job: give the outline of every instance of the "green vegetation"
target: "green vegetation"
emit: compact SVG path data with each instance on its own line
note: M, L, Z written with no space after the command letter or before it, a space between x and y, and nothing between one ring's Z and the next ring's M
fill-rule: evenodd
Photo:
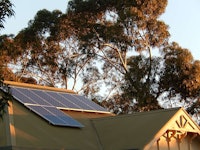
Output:
M2 118L4 113L5 113L5 108L8 104L8 100L12 98L11 97L9 93L9 90L7 86L3 84L4 77L5 73L9 71L9 70L5 65L6 62L7 64L7 59L5 58L9 55L4 51L9 51L8 48L4 49L6 44L6 40L5 42L4 40L6 36L7 35L1 36L0 37L0 89L4 91L0 91L0 118ZM5 22L7 17L10 17L14 15L13 4L8 0L1 0L0 3L0 31L3 27L4 29L4 22ZM2 45L4 45L3 49L2 46ZM8 47L10 46L8 45L7 45ZM7 94L4 93L6 92ZM12 72L11 74L13 74Z

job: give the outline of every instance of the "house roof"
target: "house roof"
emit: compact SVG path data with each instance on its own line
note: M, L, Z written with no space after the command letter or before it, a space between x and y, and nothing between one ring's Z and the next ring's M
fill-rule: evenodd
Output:
M87 118L77 120L84 124L84 128L78 129L71 128L67 127L62 127L54 126L50 125L35 115L18 102L14 101L9 108L15 107L12 112L13 116L12 127L12 131L11 135L13 136L12 141L16 141L10 146L14 146L16 148L23 148L27 150L37 148L46 148L54 150L63 149L87 149L98 150L102 149L107 150L119 150L123 149L148 150L153 144L156 141L168 131L174 130L181 131L186 131L196 133L200 136L200 130L197 124L193 122L187 113L181 108L177 108L164 110L159 110L147 112L136 113L128 115L124 115L109 117L90 119L85 119Z
M12 131L11 135L14 142L8 146L23 147L28 150L27 146L30 148L41 147L48 148L49 145L54 150L61 149L94 149L98 150L100 149L109 150L128 149L143 150L147 150L162 136L167 132L175 131L180 133L189 132L197 134L200 136L200 128L191 118L183 108L164 109L160 110L145 112L140 112L127 115L112 116L100 118L96 118L90 119L88 118L76 119L85 126L82 128L75 128L54 126L50 125L31 111L24 107L23 103L17 102L19 101L14 101L8 109L13 109L8 112L11 112L11 117L9 118L10 124L11 122ZM1 140L0 145L1 147Z
M128 115L123 115L119 116L94 119L92 121L100 138L101 145L103 146L103 149L109 149L107 150L116 149L147 149L157 140L168 130L184 130L186 126L186 131L198 133L200 136L200 130L197 124L191 120L187 113L181 108L172 108L174 109L159 110L147 112L141 112ZM178 121L181 116L187 120L181 120L185 123L185 127L178 127Z

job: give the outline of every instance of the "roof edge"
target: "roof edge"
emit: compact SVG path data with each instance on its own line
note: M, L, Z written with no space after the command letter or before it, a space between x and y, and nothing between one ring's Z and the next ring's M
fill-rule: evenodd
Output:
M135 112L131 114L126 114L118 115L110 116L102 118L95 118L95 120L99 120L104 119L102 120L111 119L121 118L128 117L126 118L134 116L139 116L146 115L148 112L148 114L152 114L162 112L160 113L164 112L171 111L175 110L173 111L177 111L181 108L179 107L180 108L176 108L162 109L155 110L140 112Z
M35 89L47 90L51 91L64 92L74 94L78 94L72 90L71 90L60 88L51 87L39 85L25 83L10 81L5 80L4 83L5 84L13 86L21 87L25 87Z
M111 114L111 116L117 116L111 112L107 111L103 111L93 110L82 109L68 108L61 107L57 107L57 109L69 111L83 112L94 113L107 114Z
M191 117L191 120L194 124L199 130L199 136L200 134L200 127L194 119L193 121L193 119L186 110L182 107L178 110L180 111L181 109L190 119Z
M198 133L200 136L200 127L198 125L191 117L183 107L176 107L178 108L173 108L170 110L174 109L178 109L177 110L175 113L166 123L157 133L158 134L154 135L154 140L152 140L144 146L144 150L148 150L151 144L153 144L155 142L155 138L157 140L163 133L167 131L167 128L172 121L173 120L178 117L176 116L182 112L184 113L184 116L185 114L196 127L198 129Z

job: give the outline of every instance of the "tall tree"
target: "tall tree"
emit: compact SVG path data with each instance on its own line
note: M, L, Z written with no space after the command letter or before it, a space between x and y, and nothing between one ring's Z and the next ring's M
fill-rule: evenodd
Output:
M159 16L163 13L167 4L167 1L158 2L157 0L147 1L149 0L139 1L134 0L128 1L121 0L117 1L102 1L90 0L88 1L77 0L69 2L67 14L63 15L57 11L50 12L46 10L39 11L33 20L29 22L29 26L18 34L15 39L16 43L21 43L20 47L22 48L23 53L22 57L29 58L23 61L21 73L24 75L41 75L36 79L41 79L41 84L47 84L51 86L54 86L59 83L64 83L65 88L68 88L69 79L73 79L76 84L77 74L79 74L83 80L83 90L85 94L93 93L99 91L96 85L98 80L98 85L105 84L111 89L109 93L118 88L128 70L127 65L128 53L134 56L134 52L140 52L145 51L149 53L149 60L151 60L151 49L165 45L169 34L167 30L168 27L163 22L158 20ZM151 67L151 61L149 61L150 65ZM149 73L151 69L149 66Z
M101 64L103 72L103 81L112 90L117 88L123 80L125 74L129 71L127 65L127 60L130 55L135 55L135 52L148 52L149 56L149 60L151 60L151 50L155 48L159 48L165 45L167 42L169 34L168 31L168 26L163 22L158 19L159 17L164 11L168 1L144 0L132 0L126 1L122 0L114 1L109 0L107 1L102 1L90 0L86 1L80 0L75 0L69 2L68 15L72 18L70 24L72 26L73 26L80 43L80 49L83 53L92 54L95 59ZM150 65L148 71L150 74L151 70L151 61L149 61Z

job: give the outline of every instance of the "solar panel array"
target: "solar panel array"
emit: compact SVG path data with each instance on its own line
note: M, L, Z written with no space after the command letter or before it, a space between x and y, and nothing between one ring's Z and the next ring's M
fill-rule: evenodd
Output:
M83 96L61 92L50 91L44 90L40 90L28 88L18 87L12 86L10 87L12 96L18 101L34 112L38 115L46 120L53 125L62 126L76 127L80 128L84 126L83 125L74 119L64 113L60 110L57 108L68 109L73 109L83 111L103 111L105 112L107 110L93 102L87 99Z
M13 96L19 101L24 104L36 104L46 106L52 106L61 108L65 109L66 108L79 110L92 111L99 111L103 112L107 111L107 110L93 102L89 100L83 96L61 92L49 91L33 89L17 87L11 87L11 91Z

